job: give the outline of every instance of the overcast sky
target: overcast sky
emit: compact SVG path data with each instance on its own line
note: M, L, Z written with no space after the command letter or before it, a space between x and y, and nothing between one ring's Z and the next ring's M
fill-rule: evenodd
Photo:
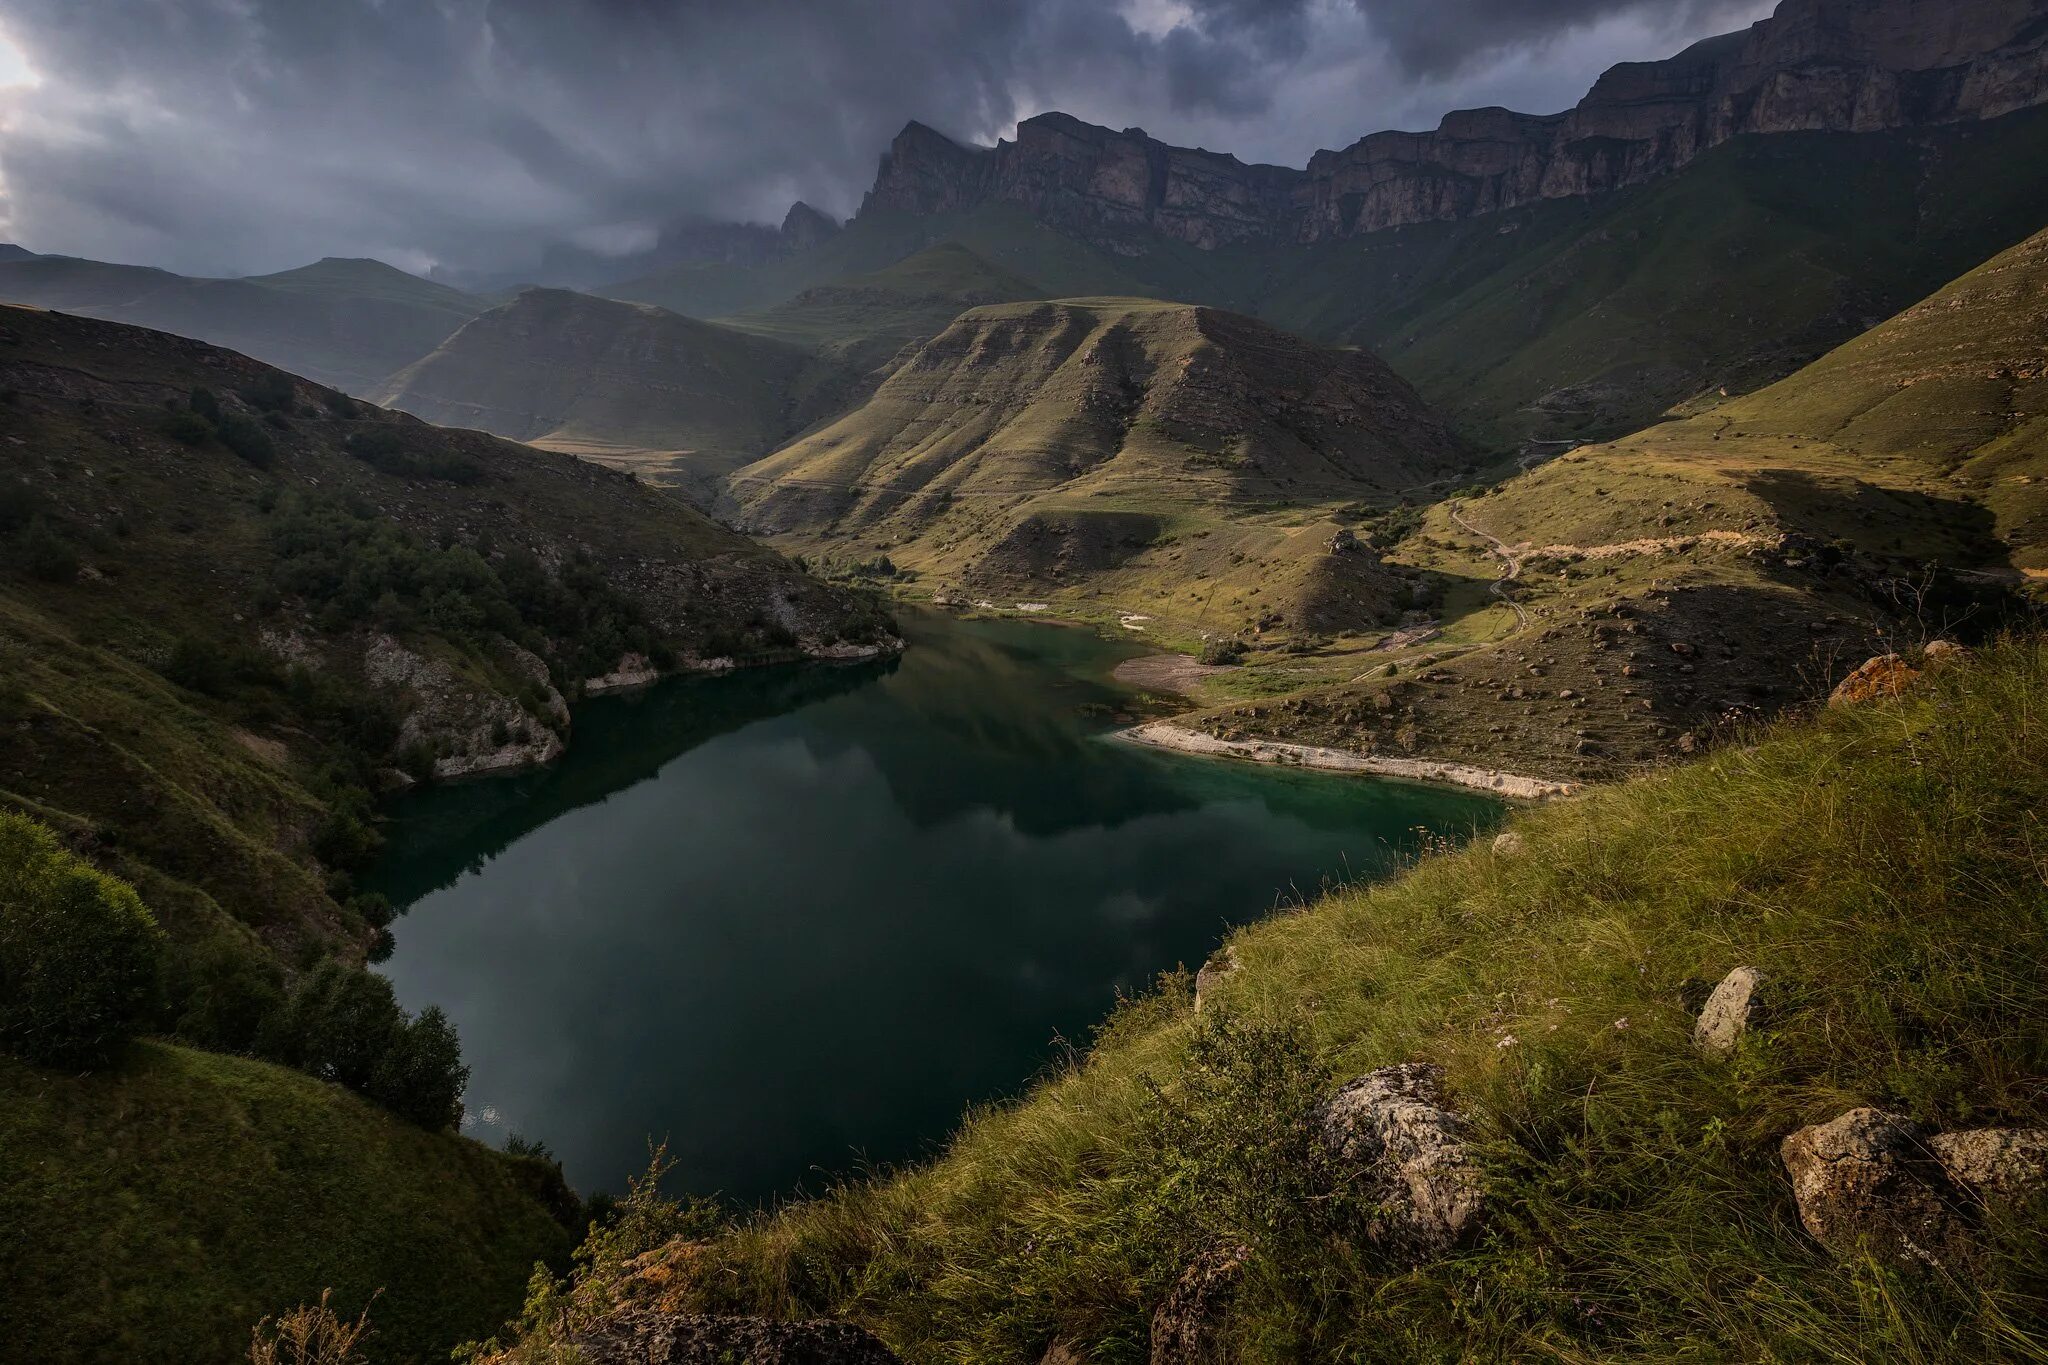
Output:
M0 0L0 237L36 249L226 275L284 268L325 255L373 255L409 267L515 265L552 239L618 252L646 242L660 223L691 215L773 222L798 197L842 216L854 210L891 135L912 117L968 142L1007 136L1020 118L1050 109L1252 159L1301 166L1311 153L1386 127L1432 127L1446 110L1494 103L1541 113L1567 107L1613 61L1656 58L1770 11L1757 0Z

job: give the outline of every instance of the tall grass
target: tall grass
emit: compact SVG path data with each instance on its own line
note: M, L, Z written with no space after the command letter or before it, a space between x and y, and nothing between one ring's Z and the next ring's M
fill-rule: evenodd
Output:
M912 1360L1033 1361L1054 1341L1077 1345L1094 1361L1144 1360L1149 1313L1201 1239L1251 1245L1254 1268L1226 1323L1236 1358L1248 1360L2048 1360L2048 1258L2039 1221L1991 1218L1976 1263L1917 1278L1826 1254L1802 1233L1775 1150L1785 1133L1862 1103L1890 1106L1939 1128L2048 1122L2048 645L2029 639L1933 674L1910 696L1786 724L1693 765L1519 816L1525 851L1506 857L1483 847L1423 859L1402 876L1245 929L1234 941L1241 964L1197 1022L1180 976L1111 1018L1088 1056L1014 1106L972 1113L947 1154L930 1167L855 1183L671 1256L640 1288L673 1307L847 1317L872 1327ZM1341 1176L1274 1165L1314 1097L1351 1075L1399 1060L1435 1060L1479 1133L1492 1193L1489 1230L1472 1248L1418 1268L1380 1252L1340 1210ZM1688 1044L1692 1013L1708 984L1745 962L1766 973L1773 1011L1729 1062L1704 1062Z

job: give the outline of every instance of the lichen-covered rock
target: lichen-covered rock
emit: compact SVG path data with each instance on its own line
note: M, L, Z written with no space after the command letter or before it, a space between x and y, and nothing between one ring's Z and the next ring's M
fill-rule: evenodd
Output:
M1847 1112L1830 1122L1801 1129L1783 1140L1780 1154L1791 1180L1801 1222L1814 1239L1841 1255L1868 1252L1896 1265L1953 1266L1968 1252L1967 1230L1955 1207L1953 1188L1918 1126L1906 1118L1864 1106Z
M1829 706L1847 706L1901 695L1920 673L1895 654L1887 654L1869 659L1843 679L1830 694L1828 701Z
M1723 1058L1733 1054L1742 1039L1761 1013L1763 977L1756 967L1740 966L1731 971L1712 991L1698 1017L1692 1035L1695 1049L1708 1057Z
M1986 1205L2012 1206L2025 1203L2048 1188L2048 1129L1980 1129L1940 1134L1929 1140L1929 1147L1950 1176L1960 1186Z
M1429 1254L1457 1245L1477 1230L1486 1205L1483 1173L1468 1148L1465 1121L1446 1106L1442 1092L1442 1069L1431 1064L1405 1064L1378 1069L1348 1084L1317 1111L1316 1119L1325 1142L1336 1156L1358 1168L1382 1214L1375 1233Z
M571 1338L582 1365L899 1365L898 1357L869 1332L851 1324L827 1321L783 1322L763 1318L680 1315L628 1311L609 1318L601 1326Z
M1233 1245L1210 1250L1192 1260L1155 1310L1151 1324L1150 1365L1227 1365L1220 1330L1231 1300L1238 1288L1251 1253L1245 1246Z
M1226 946L1211 956L1197 973L1194 994L1194 1011L1198 1014L1202 1012L1206 998L1212 998L1211 994L1220 981L1241 969L1234 948Z
M1931 668L1963 661L1969 657L1970 650L1955 642L1944 639L1937 639L1926 644L1922 650L1922 660L1924 665Z
M1497 835L1492 842L1492 850L1497 857L1516 857L1526 850L1526 840L1518 831L1508 830Z

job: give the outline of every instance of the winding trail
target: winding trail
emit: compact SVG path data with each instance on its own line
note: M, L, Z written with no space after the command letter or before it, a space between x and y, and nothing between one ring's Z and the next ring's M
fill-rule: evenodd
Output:
M1505 542L1498 537L1469 521L1463 516L1460 503L1454 501L1448 505L1448 515L1453 522L1466 531L1487 541L1491 547L1490 552L1503 562L1502 572L1489 589L1492 596L1509 606L1514 613L1520 628L1526 628L1529 623L1524 609L1508 595L1507 586L1518 578L1523 562Z

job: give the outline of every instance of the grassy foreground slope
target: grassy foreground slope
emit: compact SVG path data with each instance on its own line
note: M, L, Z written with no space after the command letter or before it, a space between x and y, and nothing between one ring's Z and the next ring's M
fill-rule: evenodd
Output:
M191 1365L243 1360L253 1323L333 1289L336 1306L353 1312L375 1297L373 1355L380 1362L444 1360L450 1346L491 1326L519 1297L534 1260L562 1258L571 1239L548 1205L573 1213L556 1173L537 1159L507 1157L464 1138L422 1130L339 1088L282 1067L157 1043L141 1043L121 1065L77 1076L0 1059L0 1312L9 1360L51 1362L116 1360Z
M1929 1277L1832 1257L1802 1233L1777 1148L1786 1133L1863 1103L1892 1107L1940 1128L2048 1123L2048 939L2039 813L2048 803L2048 646L2030 638L1931 674L1905 696L1782 725L1692 764L1521 814L1519 854L1478 846L1428 857L1390 883L1344 892L1237 933L1239 967L1192 1014L1185 976L1117 1011L1089 1051L1016 1105L974 1113L938 1162L781 1210L712 1243L675 1244L618 1290L654 1307L842 1316L871 1327L913 1361L1032 1361L1058 1343L1091 1362L1145 1361L1150 1315L1193 1256L1222 1244L1250 1248L1250 1271L1223 1318L1223 1360L2040 1360L2048 1356L2048 1244L2039 1221L1991 1219L1975 1261ZM1486 1232L1468 1249L1419 1265L1374 1249L1344 1214L1344 1184L1300 1160L1310 1146L1309 1108L1350 1076L1409 1060L1442 1064L1452 1102L1475 1125L1491 1203ZM1744 963L1776 982L1773 1016L1724 1064L1698 1057L1688 1035L1704 987Z

